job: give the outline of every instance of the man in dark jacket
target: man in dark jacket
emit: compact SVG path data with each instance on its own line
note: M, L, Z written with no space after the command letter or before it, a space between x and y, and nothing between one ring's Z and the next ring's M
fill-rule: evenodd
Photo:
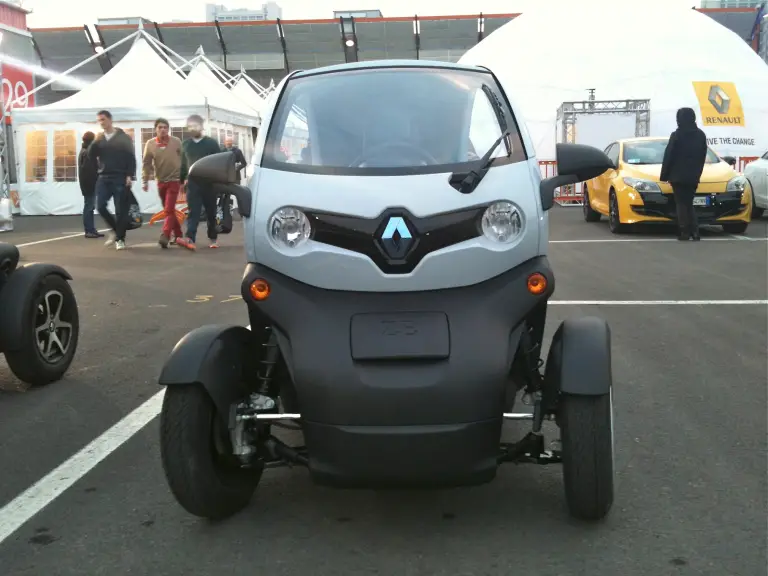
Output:
M245 171L245 175L247 178L247 162L241 149L234 145L233 137L229 136L225 138L225 150L234 153L236 166L238 184L242 179L242 172Z
M96 203L96 193L95 189L98 176L98 165L88 156L88 149L95 139L94 132L87 131L82 138L82 148L78 156L79 182L80 188L84 199L83 218L84 229L86 238L101 238L105 236L98 232L95 227L94 211Z
M113 126L111 113L105 109L97 113L97 119L103 130L87 150L89 158L98 162L98 178L96 183L97 205L99 213L113 231L106 243L108 246L115 242L117 250L125 249L125 238L129 220L130 195L128 191L136 175L137 164L133 140L122 130ZM114 199L115 217L108 211L108 201Z
M708 151L705 133L697 126L695 111L690 108L682 108L677 111L678 129L672 133L665 151L660 177L661 181L671 183L676 204L679 232L678 240L685 241L689 239L700 240L697 217L693 205L693 201L704 167Z
M214 249L219 247L217 239L218 234L216 218L217 214L217 196L210 186L200 182L187 180L189 168L198 160L206 156L222 152L220 145L213 138L204 135L204 119L198 115L191 115L187 121L187 128L191 136L182 143L182 153L180 175L182 186L186 186L188 211L186 238L177 239L177 244L190 250L196 250L196 238L199 221L204 207L206 215L208 240L210 248Z

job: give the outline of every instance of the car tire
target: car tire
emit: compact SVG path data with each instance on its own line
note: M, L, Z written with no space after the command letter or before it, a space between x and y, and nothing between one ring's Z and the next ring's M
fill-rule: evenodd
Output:
M622 224L620 220L620 215L618 202L616 196L615 191L611 190L609 198L609 228L613 234L621 234L626 232L628 228L627 224Z
M589 196L589 192L586 182L583 185L583 210L584 218L586 222L598 222L601 218L601 214L593 209L591 206Z
M612 508L614 497L614 445L612 393L597 396L575 395L564 394L561 398L560 411L558 419L561 429L563 474L566 502L571 515L579 520L596 521L603 519Z
M24 325L21 330L22 340L18 349L5 351L6 361L14 375L22 381L32 386L43 386L61 379L68 370L74 358L79 340L79 314L77 302L73 291L68 281L56 273L43 277L35 288L27 310L23 311Z
M722 225L724 232L731 234L742 234L747 231L748 226L748 222L737 222L735 223L728 223Z
M200 384L170 386L166 388L160 419L160 449L163 468L170 490L179 504L192 515L213 520L220 520L231 516L245 508L249 503L262 475L263 466L252 469L241 469L232 455L227 426L220 417L208 393ZM230 453L221 450L222 443Z
M752 191L751 197L752 199L752 220L757 220L763 217L764 212L764 208L759 208L756 204L756 199L754 191L754 187L752 186L750 181L750 187Z

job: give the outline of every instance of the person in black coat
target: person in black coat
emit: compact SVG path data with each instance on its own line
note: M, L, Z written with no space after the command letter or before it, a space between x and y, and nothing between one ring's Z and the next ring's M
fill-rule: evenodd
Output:
M678 240L685 241L689 239L700 240L697 217L693 205L693 200L702 175L708 151L705 133L697 126L695 111L690 108L682 108L677 111L677 120L678 128L671 134L665 152L660 176L660 180L672 184L676 206L679 231Z
M101 238L105 236L98 232L95 227L94 211L96 202L96 184L98 176L98 165L88 156L88 149L95 139L95 133L88 131L82 136L82 147L78 157L79 183L84 200L83 217L84 230L86 238Z

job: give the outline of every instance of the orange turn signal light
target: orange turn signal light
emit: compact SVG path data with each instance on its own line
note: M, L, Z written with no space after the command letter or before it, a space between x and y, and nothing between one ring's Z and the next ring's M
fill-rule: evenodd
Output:
M265 280L261 279L256 279L251 283L250 288L250 293L253 298L257 301L262 301L267 299L270 294L271 290L269 284Z
M527 280L527 287L529 292L534 295L541 295L546 291L547 287L547 278L542 274L537 272L530 275Z

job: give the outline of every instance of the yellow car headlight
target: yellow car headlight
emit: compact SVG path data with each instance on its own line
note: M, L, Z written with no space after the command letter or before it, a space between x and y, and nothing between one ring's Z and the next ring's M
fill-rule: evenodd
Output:
M625 185L630 187L639 192L650 192L661 193L660 187L658 183L653 181L628 177L624 177L623 180Z

